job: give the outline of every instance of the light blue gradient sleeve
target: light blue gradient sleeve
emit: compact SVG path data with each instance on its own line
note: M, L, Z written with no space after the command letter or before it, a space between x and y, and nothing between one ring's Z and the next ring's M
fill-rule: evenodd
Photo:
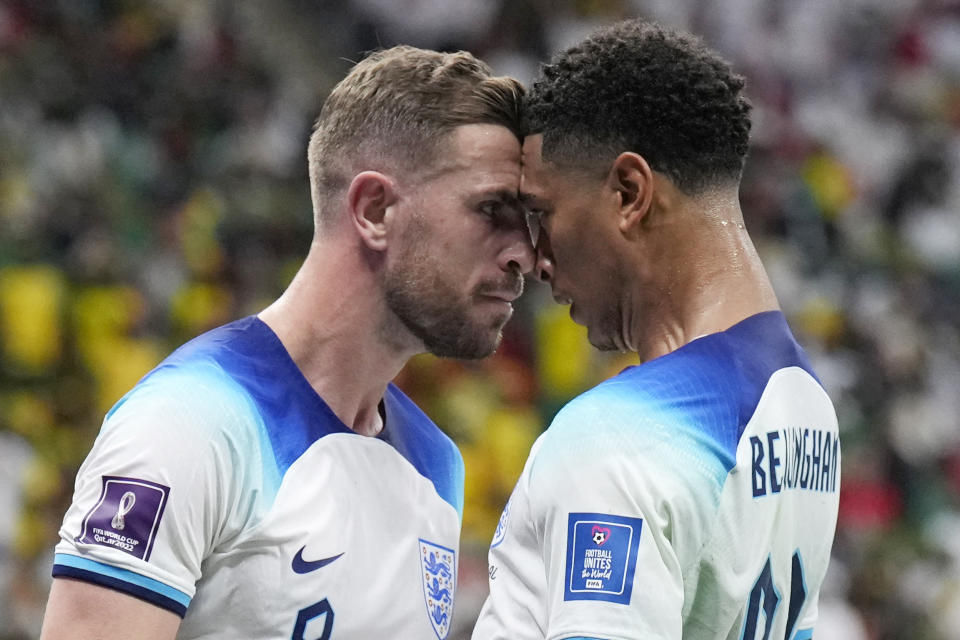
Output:
M612 379L574 400L556 416L531 464L529 489L532 518L540 529L550 614L547 638L580 636L681 638L685 571L697 562L733 458L717 434L722 433L730 417L724 403L687 405L673 399L702 394L702 390L660 392L654 387L640 386L628 376ZM583 537L591 534L611 537L595 552L611 554L603 561L613 565L612 586L603 581L606 571L591 585L578 559L592 543ZM632 535L635 548L617 545L617 536Z
M261 417L242 389L212 361L196 360L185 366L158 369L142 381L110 410L92 449L78 473L73 501L61 529L53 575L82 579L128 593L183 615L201 574L201 561L220 541L247 526L267 510L279 486L280 476ZM121 538L115 533L118 516L128 521ZM162 499L153 504L142 488L150 489ZM131 495L118 506L110 506L126 492ZM122 493L111 495L112 486Z

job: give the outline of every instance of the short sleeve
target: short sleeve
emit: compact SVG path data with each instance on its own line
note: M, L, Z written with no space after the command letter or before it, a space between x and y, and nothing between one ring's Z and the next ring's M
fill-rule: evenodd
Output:
M532 518L541 538L547 585L547 638L670 639L681 638L684 600L683 570L696 562L716 488L693 460L687 459L675 425L638 414L627 416L583 400L571 404L555 418L530 468L529 498Z
M263 478L250 478L250 457L260 455L252 409L242 393L214 370L203 375L160 372L144 380L110 411L89 454L77 474L73 499L62 524L52 575L89 581L136 596L183 616L193 596L203 560L219 542L243 529L243 514L250 514L251 484L263 484Z

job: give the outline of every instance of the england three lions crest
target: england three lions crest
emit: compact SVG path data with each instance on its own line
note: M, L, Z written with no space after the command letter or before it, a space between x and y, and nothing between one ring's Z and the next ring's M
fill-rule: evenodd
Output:
M439 640L445 640L448 634L453 610L456 570L455 551L419 538L420 562L426 608L432 626Z

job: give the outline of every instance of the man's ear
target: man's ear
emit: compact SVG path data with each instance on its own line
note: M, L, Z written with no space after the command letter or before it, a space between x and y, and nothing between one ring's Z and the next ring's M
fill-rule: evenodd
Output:
M648 163L641 155L631 152L624 152L619 155L612 164L608 178L609 186L620 196L619 217L619 228L622 233L628 233L637 228L649 212L653 198L654 180L654 174Z
M347 201L351 222L365 244L371 249L377 251L385 251L387 244L387 229L390 218L390 207L398 200L393 179L383 173L372 171L364 171L354 177L348 188Z

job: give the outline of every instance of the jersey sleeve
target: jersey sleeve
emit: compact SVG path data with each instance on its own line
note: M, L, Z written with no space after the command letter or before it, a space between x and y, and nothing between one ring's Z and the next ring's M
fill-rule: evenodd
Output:
M568 405L554 420L530 467L529 496L531 516L540 537L547 585L546 639L597 638L608 640L680 639L684 596L683 571L696 562L718 490L714 466L707 457L697 455L695 443L684 443L683 429L666 417L634 412L626 414L587 398Z
M133 595L183 616L194 594L204 558L225 538L237 533L250 510L251 485L262 484L262 478L250 479L250 458L260 447L248 426L251 414L242 395L213 375L166 374L160 372L143 381L109 412L91 451L78 472L72 502L63 520L52 575L88 581Z

